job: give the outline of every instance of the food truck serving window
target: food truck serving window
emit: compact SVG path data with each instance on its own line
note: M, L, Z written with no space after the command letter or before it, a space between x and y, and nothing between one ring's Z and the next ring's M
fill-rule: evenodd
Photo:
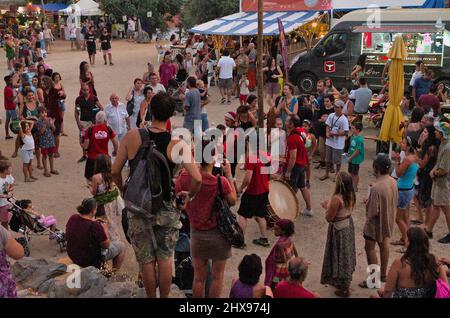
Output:
M442 66L443 60L443 34L440 30L439 32L393 33L376 33L368 32L362 33L362 49L361 53L365 53L367 56L366 64L385 64L387 60L387 54L391 46L396 35L399 34L403 37L406 48L408 52L408 56L405 62L406 65L413 65L418 60L423 60L427 66Z

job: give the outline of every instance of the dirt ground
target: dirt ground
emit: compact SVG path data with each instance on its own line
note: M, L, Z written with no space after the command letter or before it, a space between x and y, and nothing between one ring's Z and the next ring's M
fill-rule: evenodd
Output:
M89 194L83 174L85 165L76 163L82 154L78 142L78 131L74 118L74 101L79 91L79 63L88 59L87 52L71 51L69 42L57 41L52 52L48 55L47 62L53 69L61 74L68 98L66 103L65 128L68 137L61 137L61 158L56 161L56 167L61 175L45 178L40 170L35 171L38 181L34 183L24 183L20 159L13 159L13 172L17 185L14 195L19 199L32 199L36 210L48 215L55 215L58 220L59 227L63 229L69 217L76 212L76 206ZM323 182L317 180L322 171L314 170L311 180L311 189L314 214L312 218L300 216L295 222L296 232L294 238L299 254L311 263L305 286L325 297L334 297L334 287L320 285L320 278L327 227L324 211L320 205L322 201L329 198L334 188L334 183L330 180ZM112 45L114 66L104 66L101 54L97 54L97 65L92 69L95 79L95 84L101 103L106 104L112 91L120 96L121 101L125 103L125 97L135 78L143 76L148 61L156 64L156 52L154 44L134 44L123 41L114 41ZM366 261L362 231L365 219L363 200L370 182L374 180L370 163L375 154L375 142L366 140L366 160L360 169L361 181L356 208L353 214L356 230L357 266L352 282L353 297L366 297L374 292L360 288L356 285L366 277ZM227 264L222 297L228 297L231 280L238 276L237 267L243 256L252 253L258 254L264 262L270 249L254 245L250 242L260 234L255 222L250 220L246 235L247 250L233 250L233 256ZM64 256L60 253L57 244L45 237L33 238L30 244L31 256L37 258L45 258L56 260ZM207 106L210 124L215 125L223 122L223 114L227 111L237 110L238 100L234 99L232 105L220 105L218 88L214 87L210 91L211 103ZM130 246L123 270L134 278L137 274L137 266ZM15 145L12 140L4 141L4 129L2 124L0 135L0 148L5 156L11 157ZM449 256L450 252L446 246L431 240L432 251L438 256ZM445 218L441 216L434 232L437 239L446 234ZM1 57L0 70L3 75L7 73L5 57ZM397 248L391 247L390 262L401 255L396 252ZM172 122L174 126L181 126L183 117L177 115ZM376 136L376 130L368 128L362 134ZM271 232L269 238L272 244L276 239ZM399 232L396 228L394 238L399 239ZM304 202L300 197L300 206L304 208ZM1 113L4 122L4 108ZM233 208L235 212L238 206Z

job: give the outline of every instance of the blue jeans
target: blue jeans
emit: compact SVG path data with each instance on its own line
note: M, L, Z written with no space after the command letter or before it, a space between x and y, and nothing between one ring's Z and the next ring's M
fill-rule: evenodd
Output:
M201 114L202 126L202 131L204 132L209 128L209 124L208 117L207 113L203 113Z

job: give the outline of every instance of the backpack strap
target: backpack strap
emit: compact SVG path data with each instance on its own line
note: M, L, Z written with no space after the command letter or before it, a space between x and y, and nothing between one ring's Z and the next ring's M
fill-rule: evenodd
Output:
M219 195L222 199L223 193L221 179L220 173L217 177L218 185Z

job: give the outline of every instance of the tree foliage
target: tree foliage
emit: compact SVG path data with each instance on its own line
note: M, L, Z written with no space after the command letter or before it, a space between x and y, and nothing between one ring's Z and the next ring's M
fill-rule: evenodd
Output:
M149 32L154 32L156 28L164 29L165 26L164 21L166 14L175 15L179 13L183 0L102 0L103 9L107 14L111 14L120 21L122 16L135 16L141 19L142 25L148 25ZM147 19L147 12L152 11L152 17Z
M221 17L239 12L239 0L185 0L182 11L182 19L183 27L187 29L199 24Z

